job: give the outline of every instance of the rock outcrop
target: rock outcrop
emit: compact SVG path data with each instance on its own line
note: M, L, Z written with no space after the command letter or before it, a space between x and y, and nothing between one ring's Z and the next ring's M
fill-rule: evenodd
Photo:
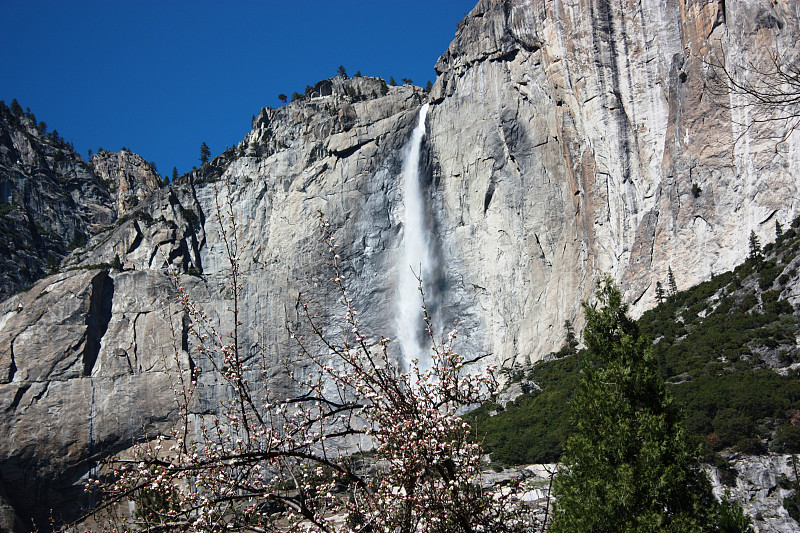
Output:
M3 104L0 108L0 213L0 299L4 299L29 286L38 278L56 269L69 250L85 243L90 235L100 227L113 223L116 217L108 191L72 147L54 132L48 134L41 130L31 114L14 113Z
M119 152L101 151L91 158L91 165L96 176L104 183L108 183L115 202L115 210L118 216L123 216L134 210L138 204L151 196L161 185L161 181L152 164L146 161L139 155L123 149Z
M791 497L797 489L797 468L793 461L797 460L791 455L771 455L755 456L733 455L729 460L730 467L735 474L734 478L729 481L729 485L723 484L720 470L712 469L710 475L715 495L719 498L727 497L740 504L749 517L756 531L763 533L790 533L797 531L798 523L792 518L784 507L784 499Z
M65 256L72 250L85 244L92 235L116 222L118 218L128 215L162 185L153 167L138 155L125 150L118 153L106 151L94 155L89 164L55 131L46 134L31 112L15 113L3 104L0 108L0 301L29 286L46 274L56 272Z
M530 0L483 0L459 26L455 40L436 65L439 76L430 94L412 86L392 87L375 78L334 79L317 84L304 99L277 109L262 108L243 142L167 188L156 190L154 173L131 154L94 156L96 175L77 165L94 186L68 189L99 214L79 218L89 242L66 257L61 271L0 305L0 434L20 435L1 444L0 513L20 531L33 519L45 526L50 507L63 517L74 516L81 486L100 457L123 448L147 431L161 431L175 413L167 376L178 360L190 365L191 345L185 338L186 320L171 296L167 267L177 268L196 301L212 316L226 320L227 260L215 215L231 203L240 247L242 350L264 359L272 385L290 390L281 362L291 350L284 324L297 321L293 302L300 291L310 297L329 333L337 332L339 315L317 228L317 209L329 218L364 329L391 336L395 326L398 262L404 233L402 154L423 102L431 101L422 160L426 218L439 268L425 283L438 324L460 318L460 350L471 355L490 353L494 361L508 366L537 360L563 343L567 319L581 329L580 301L590 296L594 277L603 270L614 274L638 312L654 304L653 288L671 266L682 288L742 261L751 229L768 243L776 220L785 223L798 215L800 135L771 120L743 129L749 110L717 80L708 62L718 58L728 65L769 64L769 49L796 50L799 24L796 5L764 2L545 2ZM13 195L30 186L39 151L19 148L37 135L13 130L3 142L2 194L16 206L28 205ZM197 413L206 411L227 392L208 372L200 372ZM121 169L134 181L119 179L116 194L101 186ZM50 217L45 207L24 211L31 221ZM37 205L59 207L59 198L41 195Z

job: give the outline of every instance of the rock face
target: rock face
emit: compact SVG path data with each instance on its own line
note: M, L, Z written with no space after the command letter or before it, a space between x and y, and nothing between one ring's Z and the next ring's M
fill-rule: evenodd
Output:
M0 299L4 299L28 286L41 276L56 268L69 249L85 243L90 235L101 226L113 223L116 217L109 193L92 173L90 168L55 131L48 134L40 130L32 115L12 112L3 104L0 108L0 213Z
M747 64L769 66L768 50L786 50L787 59L797 53L798 5L754 1L736 2L626 1L598 2L481 1L461 24L455 40L436 66L440 76L433 88L429 148L433 160L437 219L451 271L447 278L461 280L484 327L484 347L506 362L535 359L562 343L564 320L581 323L579 300L589 297L596 274L607 270L620 282L636 314L653 305L655 281L664 281L670 265L681 289L740 263L747 251L747 237L753 229L764 243L774 239L775 220L785 224L798 214L799 137L795 131L784 143L776 140L786 133L784 122L769 122L745 129L748 113L764 117L763 110L739 105L747 103L721 85L709 63L720 60L746 81L753 74L738 68Z
M44 275L57 270L61 261L71 250L84 245L91 235L131 212L139 202L144 200L160 187L160 179L153 167L139 156L124 150L118 153L106 151L96 154L88 165L56 131L47 133L38 126L32 113L14 113L3 104L0 108L0 299L4 299L25 288Z
M744 130L751 109L719 84L707 62L717 58L729 65L768 64L770 46L793 52L798 42L798 6L750 0L739 2L559 2L482 0L460 25L455 40L436 65L439 76L430 94L412 86L390 87L377 78L334 79L319 83L304 100L260 112L242 143L169 187L158 190L145 163L132 154L99 154L92 159L97 175L85 171L93 187L69 189L100 214L79 218L91 239L64 259L63 270L0 305L0 434L19 436L0 443L0 514L4 524L24 532L33 519L45 528L50 507L66 519L75 515L81 486L100 457L120 450L147 432L163 431L174 412L168 370L190 364L190 343L184 340L187 322L172 298L166 267L176 268L195 299L211 316L226 319L227 263L215 214L232 204L241 266L242 349L253 357L263 352L272 384L291 393L281 362L291 351L284 324L298 322L293 302L300 291L311 298L329 334L338 331L338 308L316 222L318 209L330 220L352 295L367 331L392 336L395 328L398 266L404 232L402 153L423 103L431 101L421 163L426 218L438 267L424 281L433 313L441 326L459 317L463 354L485 354L505 365L535 361L563 343L565 319L581 325L580 301L590 295L598 272L611 271L638 312L654 304L654 286L671 266L682 288L742 261L751 229L768 243L777 220L784 224L798 214L800 134L787 135L782 123L766 122ZM15 200L35 175L25 169L36 162L35 133L6 127L1 192L17 206L57 206L63 190L54 186L36 202ZM201 372L195 413L207 411L227 392L208 372ZM43 208L23 210L32 222L51 215ZM117 180L116 193L103 187L102 180Z
M113 184L111 192L115 201L115 209L118 216L123 216L135 209L138 204L146 199L161 187L161 181L152 164L146 161L139 155L125 150L118 152L102 151L94 155L91 159L91 164L97 177L105 183Z
M718 471L712 470L710 475L715 495L719 498L727 496L741 505L757 531L764 533L791 533L797 531L798 523L790 517L783 505L783 499L792 496L797 484L797 472L791 455L749 456L734 456L728 461L737 474L733 486L724 486Z

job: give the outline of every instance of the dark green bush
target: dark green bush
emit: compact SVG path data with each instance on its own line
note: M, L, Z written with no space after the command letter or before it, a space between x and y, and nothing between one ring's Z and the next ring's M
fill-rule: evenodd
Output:
M800 427L787 422L782 424L777 428L774 443L775 450L785 453L800 453Z

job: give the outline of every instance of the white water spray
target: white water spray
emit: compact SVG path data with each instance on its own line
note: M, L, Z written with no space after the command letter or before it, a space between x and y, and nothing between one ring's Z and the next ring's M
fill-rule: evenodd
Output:
M429 350L419 335L424 326L417 276L421 277L425 282L432 280L435 265L431 249L430 236L425 223L425 204L422 193L419 168L421 147L425 132L425 121L429 105L425 103L420 110L418 124L404 150L404 159L402 167L404 207L403 255L398 267L398 302L397 335L405 368L409 368L413 359L418 359L421 368L427 368L430 364Z

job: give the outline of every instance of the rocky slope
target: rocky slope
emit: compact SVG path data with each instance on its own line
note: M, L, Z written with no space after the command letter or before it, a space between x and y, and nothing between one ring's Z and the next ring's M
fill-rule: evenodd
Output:
M0 298L4 299L26 287L57 266L70 249L85 243L89 235L101 226L112 223L116 217L109 192L92 172L90 166L55 132L47 133L40 128L33 116L18 109L16 114L3 104L0 108L0 246Z
M717 56L728 64L766 64L769 46L792 51L799 40L797 5L762 2L554 2L498 0L480 2L460 25L454 41L436 65L439 76L431 94L410 86L389 87L375 78L334 79L319 83L305 100L260 112L243 143L165 189L157 190L150 179L118 180L117 191L81 187L81 203L105 213L82 221L90 241L67 257L60 272L0 304L0 399L2 434L17 435L0 443L0 475L8 504L1 525L23 530L33 517L44 525L50 506L70 517L81 485L99 457L125 447L145 429L158 432L173 412L166 370L175 366L171 327L177 328L178 359L187 362L186 322L171 298L166 266L178 268L197 301L213 316L225 316L226 259L215 217L220 202L233 204L241 253L243 349L254 356L263 350L275 386L289 388L281 362L290 350L284 324L297 321L293 301L300 291L310 296L331 333L337 330L335 294L329 283L315 218L318 208L330 219L362 322L377 335L395 333L397 267L404 231L402 153L424 102L431 101L421 166L426 197L425 214L438 266L425 282L439 323L460 318L462 352L487 353L503 365L535 360L563 343L565 319L581 324L580 307L599 271L612 271L639 312L653 303L654 282L671 266L682 288L735 265L745 256L750 229L768 241L776 220L786 223L797 215L800 137L796 132L780 143L768 138L785 134L781 123L769 122L743 130L749 109L719 86L706 62ZM32 173L19 171L19 142L3 140L2 192L30 187ZM111 180L120 171L148 175L147 166L132 155L100 153L92 159L98 176ZM201 397L194 409L204 413L226 390L207 373L201 373ZM58 207L60 196L39 203ZM55 495L69 494L69 504Z

